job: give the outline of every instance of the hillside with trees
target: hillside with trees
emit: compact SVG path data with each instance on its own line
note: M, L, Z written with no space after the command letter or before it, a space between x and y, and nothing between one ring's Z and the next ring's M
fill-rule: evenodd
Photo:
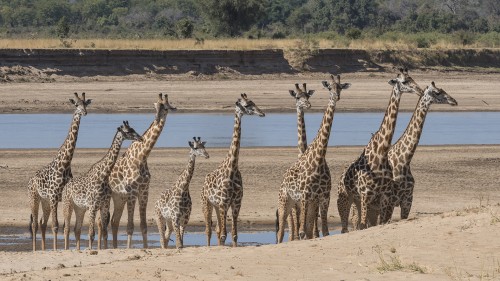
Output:
M298 0L36 0L0 0L0 38L55 38L166 39L189 38L205 39L220 38L245 38L254 39L265 38L276 39L313 37L333 40L341 38L353 39L364 38L399 38L412 34L424 34L418 43L419 47L428 47L436 37L450 36L464 45L483 40L488 47L497 47L500 40L500 0Z

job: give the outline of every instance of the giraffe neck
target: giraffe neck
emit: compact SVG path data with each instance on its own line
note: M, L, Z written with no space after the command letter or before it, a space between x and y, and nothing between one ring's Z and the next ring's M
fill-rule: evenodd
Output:
M106 155L98 162L92 167L98 167L98 173L102 176L108 176L113 168L115 164L123 142L124 141L124 137L122 133L117 132L114 137L111 146L108 151Z
M146 130L142 136L143 141L139 141L133 142L129 149L127 150L126 157L138 159L141 163L146 161L151 151L155 145L163 129L166 122L166 115L158 121L156 119L151 123L150 127Z
M307 140L305 124L304 115L304 111L301 109L297 109L297 118L298 138L298 149L300 153L301 154L302 154L306 151L307 147Z
M75 112L73 116L72 122L70 126L69 132L64 142L59 149L56 158L53 160L58 162L60 166L69 167L71 163L76 145L78 134L81 117L81 115Z
M231 170L235 168L237 168L238 164L239 152L240 147L241 129L241 123L242 113L236 112L235 115L235 120L233 130L232 140L228 154L227 158L229 161L230 168Z
M398 140L391 149L393 151L398 153L398 160L406 164L410 163L418 145L423 129L424 124L427 113L430 107L431 103L422 96L419 101L416 108L404 133Z
M396 84L393 88L390 100L384 116L383 120L379 129L372 137L369 143L365 148L365 153L372 156L377 155L381 155L386 156L390 148L396 125L397 116L399 108L401 98L401 94Z
M337 102L330 97L329 103L324 114L320 127L317 134L315 138L311 144L308 148L306 152L307 154L319 159L324 159L327 150L329 138L330 138L331 129L333 122L334 114L336 103Z
M190 154L189 160L187 166L181 174L178 179L175 185L175 186L179 187L183 190L188 190L189 184L192 178L194 172L195 162L196 157L194 154Z

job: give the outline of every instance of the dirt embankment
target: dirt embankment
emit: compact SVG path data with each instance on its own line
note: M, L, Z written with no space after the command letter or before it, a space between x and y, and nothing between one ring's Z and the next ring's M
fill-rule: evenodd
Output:
M500 50L444 50L376 51L337 49L314 50L303 52L286 51L277 49L240 51L236 50L196 50L184 51L117 50L38 49L34 50L20 49L2 49L0 53L0 79L4 81L51 81L54 76L71 76L75 78L94 76L114 76L139 75L152 76L166 74L178 75L185 74L192 76L216 74L233 75L296 74L304 72L345 73L373 71L378 72L397 65L402 65L417 69L430 69L444 67L452 69L469 68L479 68L483 71L497 71L500 64Z

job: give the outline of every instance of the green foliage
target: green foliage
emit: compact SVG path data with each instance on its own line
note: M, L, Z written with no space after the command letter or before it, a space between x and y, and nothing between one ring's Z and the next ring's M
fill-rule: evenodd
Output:
M188 38L195 33L201 36L233 37L244 36L250 38L302 38L311 34L324 34L328 33L345 35L341 40L355 40L359 38L387 36L383 34L415 34L436 32L442 34L452 34L455 41L465 45L475 44L480 41L482 45L495 45L495 36L492 32L500 33L500 7L497 0L442 0L438 1L424 0L334 0L55 0L54 0L0 0L0 29L8 31L9 36L25 37L35 34L51 37L62 35L59 24L63 16L73 36L131 38L179 37ZM418 47L426 48L435 44L428 38L411 37Z
M63 16L59 21L57 24L56 31L57 36L60 38L68 38L69 33L70 29L68 22L65 16Z
M186 18L183 18L176 23L176 27L177 33L180 38L191 38L193 34L194 29L194 25L192 21Z

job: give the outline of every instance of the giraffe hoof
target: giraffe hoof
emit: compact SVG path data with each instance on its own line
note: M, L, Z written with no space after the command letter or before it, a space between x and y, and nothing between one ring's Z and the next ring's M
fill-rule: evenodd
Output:
M300 240L304 240L306 236L305 233L306 232L300 232L299 234L299 238Z
M226 236L224 235L223 234L220 238L221 244L224 244L226 239Z

